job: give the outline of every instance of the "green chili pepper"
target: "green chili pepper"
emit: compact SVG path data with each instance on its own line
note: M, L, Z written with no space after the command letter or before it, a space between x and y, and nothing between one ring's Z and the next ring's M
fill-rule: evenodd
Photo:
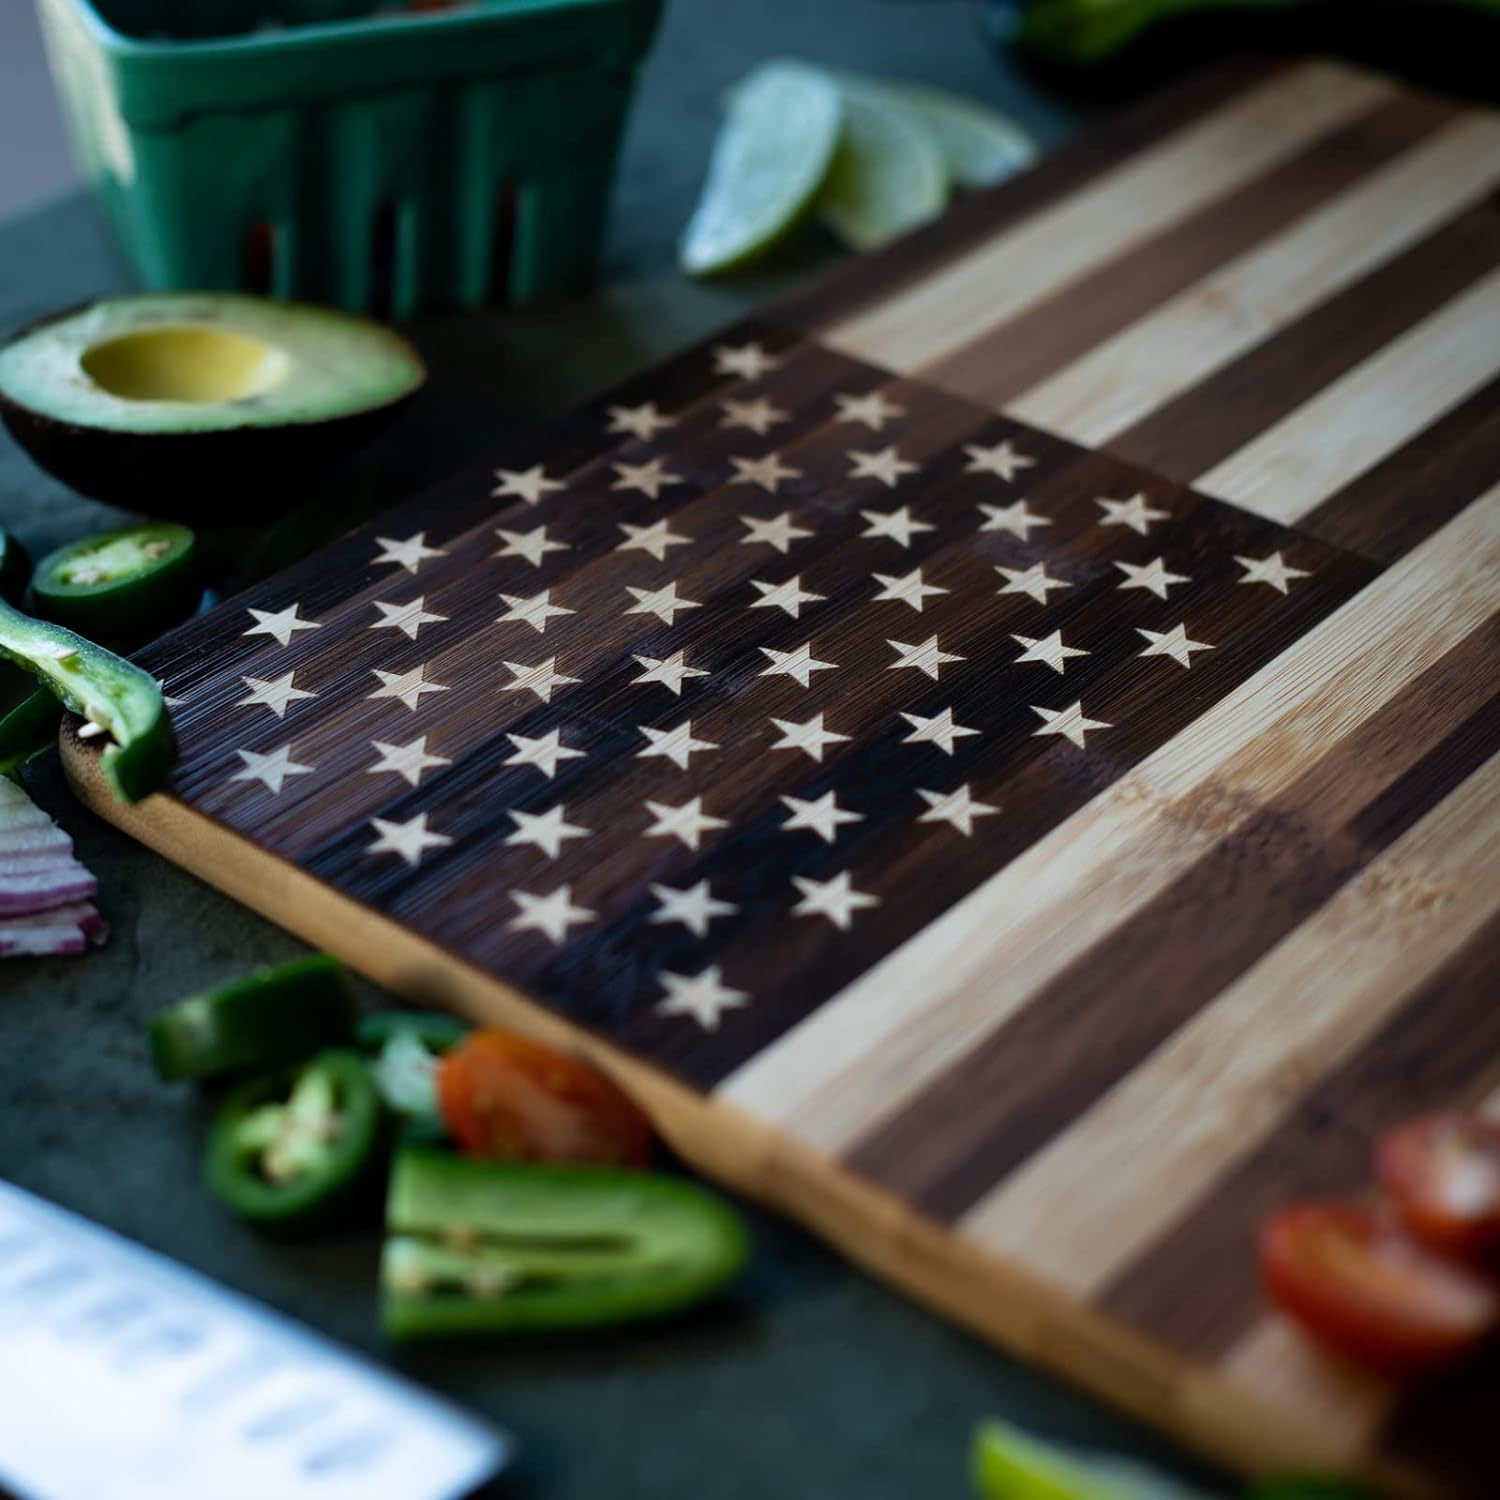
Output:
M175 755L175 743L159 684L145 671L71 631L27 616L0 600L0 654L32 673L68 708L102 726L113 740L103 750L102 767L117 797L131 803L157 790L166 778Z
M452 1016L427 1012L383 1012L360 1017L355 1031L361 1050L374 1055L370 1074L386 1106L417 1129L406 1137L441 1143L447 1136L437 1098L436 1073L439 1056L461 1041L471 1028Z
M0 527L0 598L17 604L21 600L32 571L31 561L25 549L4 527Z
M9 775L27 761L55 745L62 709L56 698L47 689L37 689L0 719L0 775Z
M187 527L166 523L148 523L75 541L47 555L38 563L30 585L34 607L40 616L98 639L130 645L142 644L191 614L203 592L198 574L196 537Z
M592 1327L662 1315L695 1303L719 1290L742 1269L748 1252L743 1222L725 1202L682 1179L594 1168L480 1161L409 1144L398 1151L387 1200L387 1233L381 1271L383 1327L394 1338Z
M155 1014L148 1026L148 1040L158 1076L165 1081L210 1077L291 1063L320 1049L348 1042L353 1033L354 1009L352 989L346 973L336 960L325 954L311 954L276 967L266 968L184 1000Z
M225 1097L209 1128L204 1175L213 1193L238 1216L268 1226L285 1226L332 1216L356 1194L377 1154L383 1110L362 1058L352 1051L327 1051L294 1069L249 1081Z

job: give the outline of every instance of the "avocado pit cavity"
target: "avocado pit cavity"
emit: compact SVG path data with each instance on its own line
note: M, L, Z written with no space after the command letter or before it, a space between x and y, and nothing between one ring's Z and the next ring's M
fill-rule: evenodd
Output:
M109 395L128 401L212 404L250 400L274 388L284 380L292 363L283 352L261 341L223 328L187 324L147 328L110 338L84 349L79 364L89 379Z

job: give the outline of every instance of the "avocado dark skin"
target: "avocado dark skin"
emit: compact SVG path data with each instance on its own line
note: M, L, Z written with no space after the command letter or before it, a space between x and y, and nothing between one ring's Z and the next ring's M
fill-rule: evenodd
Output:
M267 522L280 517L324 483L345 459L380 433L415 396L414 390L383 406L319 422L199 433L134 433L79 426L48 418L0 394L0 417L15 440L38 465L77 493L112 505L201 528Z
M324 486L345 461L384 430L421 390L426 378L414 350L411 356L421 374L413 387L388 401L321 420L192 432L135 432L70 422L46 414L0 390L0 422L38 466L81 495L125 509L203 529L264 524L277 520ZM4 347L49 326L69 320L96 304L85 302L54 311L15 330L0 346Z

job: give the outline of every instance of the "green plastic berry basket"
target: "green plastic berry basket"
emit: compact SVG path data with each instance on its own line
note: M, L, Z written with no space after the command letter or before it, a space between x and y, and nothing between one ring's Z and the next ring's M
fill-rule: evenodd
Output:
M650 44L662 0L473 0L447 8L386 10L367 0L37 0L49 53L77 153L141 279L151 288L230 288L317 301L398 318L432 308L530 300L586 284L597 265L617 151L639 64Z

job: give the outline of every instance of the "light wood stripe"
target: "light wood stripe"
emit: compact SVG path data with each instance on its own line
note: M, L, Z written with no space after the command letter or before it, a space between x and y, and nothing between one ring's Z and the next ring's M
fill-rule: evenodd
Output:
M1500 118L1476 114L1460 120L1349 189L1286 232L1233 261L1007 405L1006 413L1089 446L1104 443L1401 250L1406 249L1500 181Z
M1498 269L1391 343L1201 477L1195 487L1268 518L1292 524L1351 479L1388 456L1500 372L1500 273Z
M1095 1291L1129 1263L1270 1132L1311 1083L1357 1047L1500 907L1500 843L1492 834L1500 813L1500 759L1496 756L1459 788L1071 1126L964 1217L961 1228L982 1243L1041 1268L1079 1294Z
M1128 918L1308 768L1322 749L1341 739L1481 624L1496 607L1494 579L1500 571L1500 484L1129 774L722 1083L723 1095L824 1150L839 1152L896 1112L935 1077L1018 1010L1036 990Z
M971 341L981 329L997 325L1035 301L1218 196L1226 194L1330 130L1394 96L1390 85L1330 64L1314 62L1291 69L1067 199L965 255L911 291L824 331L823 341L849 354L908 373Z

